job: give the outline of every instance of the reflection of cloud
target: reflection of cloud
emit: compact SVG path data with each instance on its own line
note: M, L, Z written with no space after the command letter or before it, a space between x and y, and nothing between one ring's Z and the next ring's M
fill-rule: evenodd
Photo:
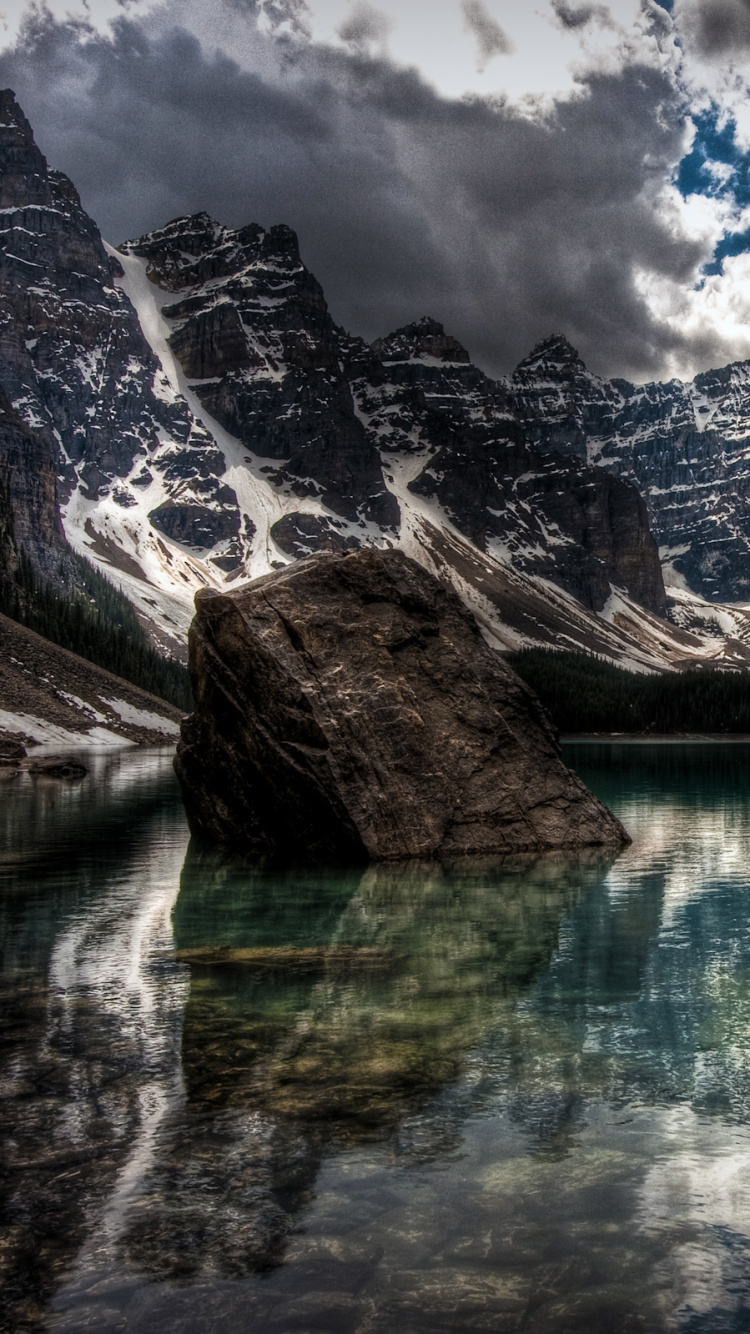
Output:
M744 803L708 805L702 808L688 804L681 808L668 794L662 801L650 794L647 798L624 800L619 814L634 840L610 874L609 887L613 897L631 895L640 878L659 874L663 887L662 930L669 930L691 902L725 889L728 884L743 885L750 862L750 844Z
M159 957L167 955L172 945L171 915L179 884L179 875L188 839L187 831L179 827L174 838L161 843L156 839L147 857L147 875L140 860L135 874L120 881L79 913L57 939L48 970L55 997L50 1007L48 1041L80 1039L76 1034L81 995L96 1010L98 1022L116 1032L119 1041L139 1050L139 1060L148 1076L137 1093L143 1110L138 1137L114 1194L119 1197L124 1181L135 1181L147 1159L154 1132L173 1091L175 1034L186 998L187 978L182 974L168 987L158 967ZM67 1135L76 1142L85 1142L89 1133L90 1104L86 1095L85 1057L79 1072L78 1097L67 1105Z
M18 782L17 824L10 827L8 845L21 853L28 838L35 844L35 859L21 858L25 882L43 888L33 920L41 938L30 950L34 962L44 961L45 974L36 981L35 1004L19 1014L20 1042L16 1059L22 1092L17 1102L7 1084L7 1067L1 1072L9 1096L2 1105L3 1156L7 1169L4 1205L24 1240L7 1268L5 1297L33 1292L45 1301L58 1284L65 1263L70 1290L112 1268L124 1208L151 1162L157 1132L168 1109L182 1096L178 1041L186 988L185 972L173 959L170 915L188 837L168 753L127 751L114 755L87 755L90 773L79 786L52 792L49 804ZM54 1235L55 1255L39 1240ZM15 1118L15 1139L23 1144L23 1153L11 1150ZM21 1279L13 1264L24 1267Z
M640 1193L643 1224L651 1232L673 1230L676 1218L681 1222L683 1240L672 1248L669 1259L663 1265L663 1277L673 1294L674 1305L701 1314L721 1310L728 1317L727 1308L733 1306L732 1288L745 1270L750 1242L750 1135L746 1128L699 1116L685 1105L654 1112L653 1131L664 1148L646 1174Z

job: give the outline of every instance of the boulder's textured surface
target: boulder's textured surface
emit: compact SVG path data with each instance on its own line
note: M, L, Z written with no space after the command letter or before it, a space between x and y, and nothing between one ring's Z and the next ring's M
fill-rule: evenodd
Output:
M229 594L199 594L189 650L196 710L183 724L176 765L192 830L214 839L289 858L395 859L620 844L628 838L618 821L563 764L555 735L536 698L486 643L456 595L400 552L364 550L346 554L318 554Z

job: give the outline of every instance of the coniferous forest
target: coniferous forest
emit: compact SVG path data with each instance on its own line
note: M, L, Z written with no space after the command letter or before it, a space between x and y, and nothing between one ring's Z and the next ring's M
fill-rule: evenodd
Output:
M124 595L83 557L71 551L66 556L68 570L60 572L75 586L70 592L62 592L39 578L23 548L16 547L8 492L0 488L0 612L35 631L44 637L180 708L191 709L191 697L188 673L185 667L175 659L164 657L150 644L132 605Z
M645 675L628 671L596 657L580 653L531 648L509 655L507 661L537 694L561 733L750 734L750 670L727 671L709 668Z

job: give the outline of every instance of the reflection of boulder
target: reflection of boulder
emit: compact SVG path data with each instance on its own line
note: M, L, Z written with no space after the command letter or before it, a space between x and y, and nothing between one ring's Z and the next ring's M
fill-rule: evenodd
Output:
M442 867L434 863L373 867L357 878L346 872L275 875L253 869L250 860L191 848L187 857L173 919L177 951L228 950L226 961L191 963L191 990L184 1017L182 1062L188 1104L164 1132L146 1203L136 1211L126 1242L130 1259L158 1278L193 1273L210 1263L229 1276L273 1266L282 1259L287 1231L311 1195L321 1162L336 1150L390 1141L416 1113L436 1146L442 1145L444 1115L430 1110L493 1025L502 1024L547 965L556 945L560 923L586 889L600 882L612 860L606 854L552 855ZM387 968L298 970L294 953L315 946L339 960L344 949L389 958ZM274 960L267 969L256 966L261 950Z
M270 1114L334 1121L337 1115L347 1118L344 1138L398 1121L415 1088L422 1095L456 1076L464 1053L478 1040L499 1000L522 993L549 959L560 923L587 883L599 879L612 860L600 853L558 854L443 867L434 863L371 867L356 884L350 873L263 874L242 859L190 848L174 918L177 951L193 959L191 994L184 1021L183 1068L191 1098L220 1102L255 1102ZM341 967L341 955L376 959L382 966ZM315 970L308 965L312 946L318 947L322 962ZM362 1116L361 1132L348 1119Z
M290 858L354 861L509 852L592 845L620 846L628 839L621 825L564 765L551 725L534 695L483 640L477 624L453 592L400 552L364 550L347 554L318 554L232 593L200 593L189 641L195 712L184 722L176 763L191 827L208 838Z

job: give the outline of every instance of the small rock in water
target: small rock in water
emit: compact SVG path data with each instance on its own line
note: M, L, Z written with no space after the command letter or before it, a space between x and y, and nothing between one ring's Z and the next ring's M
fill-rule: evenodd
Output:
M233 948L225 946L175 950L175 958L180 962L199 965L242 964L248 967L279 971L324 972L380 971L390 969L398 959L395 952L390 948L358 947L346 944L311 947L271 947Z
M83 778L88 772L86 766L78 760L66 757L55 756L33 759L28 766L30 772L35 775L59 778Z
M629 840L621 824L563 763L556 735L537 698L481 636L478 625L454 593L401 552L366 549L353 553L315 555L230 593L196 598L197 611L190 634L190 665L196 712L184 721L175 763L192 831L214 841L247 846L256 852L292 860L387 860L504 853L591 845L618 846Z
M14 739L5 737L0 738L0 767L11 766L17 765L21 760L26 758L27 752L23 743Z

